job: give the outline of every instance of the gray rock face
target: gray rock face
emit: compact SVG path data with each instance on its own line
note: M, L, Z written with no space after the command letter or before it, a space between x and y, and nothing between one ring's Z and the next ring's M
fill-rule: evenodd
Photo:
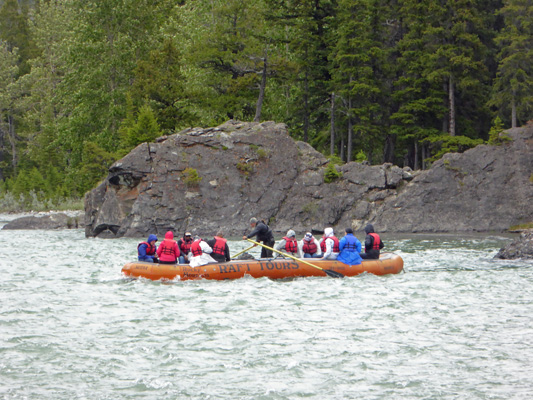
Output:
M387 197L372 223L381 230L407 232L502 231L512 226L533 221L533 124L528 126L507 131L512 141L500 146L480 145L461 154L451 153L446 155L428 170L421 173L408 184L401 188L396 195Z
M370 222L380 231L410 232L481 231L503 230L512 225L533 220L531 201L533 185L529 180L533 165L531 147L533 140L533 126L511 132L513 142L502 146L480 146L463 154L449 154L428 171L416 172L389 164L370 166L354 162L336 167L343 177L332 183L323 183L327 159L308 144L291 140L285 125L272 122L248 123L230 121L216 128L186 130L174 135L160 138L156 143L142 144L111 167L107 179L85 197L86 236L115 237L143 237L150 233L164 234L168 229L180 236L186 229L207 237L223 227L227 236L240 236L249 228L248 219L253 216L263 219L279 234L291 229L301 232L332 225L339 230L351 226L358 231Z
M521 233L519 238L515 239L512 243L500 249L494 258L505 259L533 259L533 230L529 230Z
M2 227L2 229L10 230L35 229L49 230L62 229L75 229L82 225L83 215L79 214L72 216L62 213L51 213L53 214L42 216L26 216L15 219Z

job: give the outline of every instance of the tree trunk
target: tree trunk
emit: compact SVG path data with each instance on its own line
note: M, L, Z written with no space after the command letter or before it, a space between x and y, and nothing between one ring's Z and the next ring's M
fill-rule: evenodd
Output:
M331 95L331 99L330 118L330 155L334 155L335 151L335 95L334 91Z
M13 115L8 115L8 135L11 146L12 154L12 163L13 171L16 172L17 162L17 157L16 140L15 131L14 120L12 116Z
M448 129L449 115L445 114L442 118L442 129L441 129L443 133L448 133ZM443 85L443 89L444 93L448 93L448 86L447 82L444 82ZM444 98L443 101L444 108L447 108L448 106L447 102Z
M353 144L353 127L351 115L350 109L351 111L352 101L351 96L349 96L348 101L348 139L346 157L347 155L347 162L350 162L352 158Z
M455 105L454 88L454 84L453 77L454 76L450 75L449 80L449 132L451 136L455 136L456 134L456 118Z
M517 126L517 114L515 98L514 94L513 93L511 108L512 106L512 128L516 128Z
M263 67L260 86L259 95L256 106L256 111L254 119L254 122L260 122L263 102L264 100L265 89L266 85L267 67L267 52L265 49L265 56L263 60Z
M384 162L394 163L394 157L395 145L396 135L388 134L387 134L385 138L384 154L383 159L384 157Z
M414 145L414 161L413 165L415 170L419 169L419 155L418 140L415 140Z
M308 91L309 91L308 78L308 71L306 71L305 74L305 82L304 103L304 132L303 141L307 143L308 141L309 119Z
M345 154L345 135L341 133L340 153L340 157L342 161L346 161Z

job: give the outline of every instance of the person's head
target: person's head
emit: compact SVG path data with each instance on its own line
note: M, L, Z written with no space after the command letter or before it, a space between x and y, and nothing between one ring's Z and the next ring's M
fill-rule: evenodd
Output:
M217 237L223 238L224 236L224 232L221 230L219 230L216 234Z
M257 218L253 217L250 219L250 223L251 227L255 227L257 223L258 219L257 221Z
M172 240L173 240L174 236L172 231L167 231L165 235L165 239Z
M192 236L191 232L187 231L188 232L185 232L183 237L184 237L185 240L192 240Z
M295 231L291 229L287 231L287 237L290 238L294 238L295 236Z
M311 232L307 232L304 237L303 240L307 242L311 241L313 238L313 236Z
M349 227L350 228L346 228L345 231L346 234L353 234L353 229Z
M194 241L201 240L200 236L197 234L195 234L194 239Z
M147 241L150 245L154 246L156 241L158 240L156 235L154 234L150 234Z
M324 232L324 236L327 237L332 236L334 233L333 228L329 227L327 228L325 228Z
M374 228L372 224L367 224L365 228L364 229L364 230L366 234L373 233L374 233Z

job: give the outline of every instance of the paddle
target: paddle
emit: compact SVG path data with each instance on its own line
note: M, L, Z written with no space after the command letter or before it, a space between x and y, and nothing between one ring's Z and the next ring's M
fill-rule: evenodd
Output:
M335 278L342 278L345 276L344 275L338 272L331 270L324 269L303 260L282 252L280 251L250 239L245 239L250 242L268 249L278 253L284 256L292 259L312 267L320 270L324 272L329 276Z
M234 258L235 258L247 251L253 248L254 247L256 246L254 245L252 246L250 246L250 247L243 250L232 256Z

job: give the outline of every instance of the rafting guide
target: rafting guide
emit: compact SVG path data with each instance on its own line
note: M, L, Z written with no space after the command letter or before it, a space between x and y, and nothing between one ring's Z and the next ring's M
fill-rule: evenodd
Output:
M272 231L267 224L263 221L258 221L258 219L253 216L250 220L250 225L253 229L251 233L243 236L243 240L246 240L256 236L256 242L263 242L263 244L269 247L273 247L275 243L274 237ZM261 258L272 258L273 254L272 250L266 247L262 247L261 254Z

